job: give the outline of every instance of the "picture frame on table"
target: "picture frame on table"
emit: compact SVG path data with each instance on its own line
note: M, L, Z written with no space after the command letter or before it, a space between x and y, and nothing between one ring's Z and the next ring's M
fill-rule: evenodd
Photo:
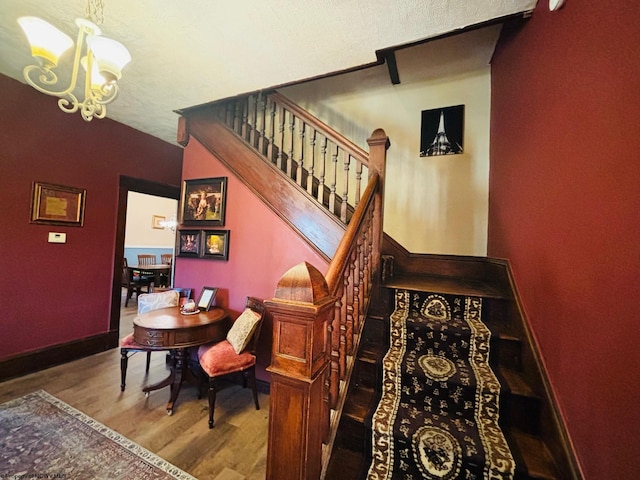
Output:
M227 177L217 177L213 178L184 180L183 185L181 203L181 224L192 226L224 226L225 222Z
M206 311L210 310L214 300L217 293L218 288L204 286L197 301L197 308L202 311Z
M179 230L177 237L177 244L176 246L177 256L184 257L198 257L201 251L202 235L200 230Z
M228 261L229 247L229 230L203 230L202 253L201 257L206 259L221 260Z
M39 182L34 182L32 186L31 211L30 223L38 224L61 225L70 226L83 226L84 220L85 205L86 193L85 189Z

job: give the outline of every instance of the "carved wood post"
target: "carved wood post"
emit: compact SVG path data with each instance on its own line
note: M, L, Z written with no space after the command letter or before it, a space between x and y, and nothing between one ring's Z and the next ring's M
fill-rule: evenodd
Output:
M274 298L265 302L273 320L273 343L271 365L267 369L271 374L269 432L266 480L316 480L320 478L322 465L322 445L329 413L324 393L329 360L328 324L333 316L335 298L331 297L324 276L312 265L304 262L289 270L279 281Z
M367 141L370 148L369 159L369 174L378 173L379 177L379 188L375 195L375 200L373 224L372 252L371 259L372 278L375 279L375 284L379 280L382 240L383 242L383 229L384 191L386 164L386 151L390 146L390 142L388 137L383 129L376 129Z

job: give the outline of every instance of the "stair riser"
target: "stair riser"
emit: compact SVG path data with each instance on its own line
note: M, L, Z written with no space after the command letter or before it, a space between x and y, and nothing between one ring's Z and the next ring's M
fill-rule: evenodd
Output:
M368 447L366 446L371 442L368 442L368 436L370 436L370 430L367 429L364 424L348 417L343 416L341 419L339 429L340 434L337 438L338 446L357 452L366 452Z
M498 351L498 360L497 358L498 365L518 372L522 370L522 344L520 340L516 339L506 339L502 338L499 340Z
M355 386L374 389L378 387L380 380L381 371L378 365L371 362L358 360L355 365L355 368L353 373L352 382Z
M367 317L362 334L361 344L365 346L368 344L377 345L387 345L389 340L388 326L384 319L373 317Z
M506 400L503 412L510 428L515 428L531 435L538 435L540 432L540 401L536 398L511 394Z

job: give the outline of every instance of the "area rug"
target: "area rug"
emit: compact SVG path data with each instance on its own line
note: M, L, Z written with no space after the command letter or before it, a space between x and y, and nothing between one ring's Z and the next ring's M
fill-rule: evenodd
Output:
M46 392L41 390L0 405L0 478L51 478L93 480L101 479L154 480L176 479L195 480L193 477L154 454Z
M383 361L383 381L381 399L372 418L372 462L368 472L367 480L410 479L513 479L515 463L499 424L499 407L500 385L489 364L490 332L482 320L482 302L480 298L398 290L396 294L395 309L390 318L390 348Z

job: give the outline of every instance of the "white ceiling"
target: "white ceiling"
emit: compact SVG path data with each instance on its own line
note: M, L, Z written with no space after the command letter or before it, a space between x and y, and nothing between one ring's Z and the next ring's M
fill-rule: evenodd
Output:
M176 144L177 110L256 90L281 85L369 64L376 62L376 51L417 42L504 17L533 10L538 0L198 0L104 0L104 22L101 27L104 36L118 40L128 48L134 60L123 71L119 98L107 108L107 117L174 144ZM42 17L75 39L75 17L86 17L87 0L0 0L0 73L23 82L22 69L33 62L26 38L16 22L18 16L31 15ZM65 69L62 59L57 69ZM427 56L434 64L439 60Z

